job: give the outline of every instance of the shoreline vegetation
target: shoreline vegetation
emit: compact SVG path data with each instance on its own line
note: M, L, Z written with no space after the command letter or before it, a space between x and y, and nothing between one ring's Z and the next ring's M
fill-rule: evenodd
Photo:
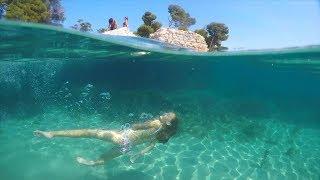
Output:
M156 20L157 16L149 11L145 12L142 17L143 24L139 26L136 32L132 32L127 28L119 28L115 30L118 32L110 32L108 28L106 27L98 29L97 32L102 34L117 35L120 33L120 35L139 36L147 38L151 38L157 36L160 34L168 34L164 37L152 38L164 42L192 49L198 51L207 51L211 52L228 50L227 47L222 46L222 42L227 40L229 36L229 28L223 23L213 22L200 29L196 29L194 32L189 30L190 26L196 24L196 18L192 17L188 12L178 5L169 5L168 9L169 17L168 28L162 28L162 23ZM65 20L65 11L61 4L61 0L0 0L0 19L5 18L5 19L46 24L62 27ZM71 26L71 28L84 32L89 32L93 31L91 23L80 18L75 25ZM177 31L181 36L179 42L175 42ZM203 37L204 41L196 35L194 35L195 33ZM163 33L164 29L168 29L166 33ZM207 48L202 48L203 44L207 46ZM198 44L202 42L202 46ZM180 32L185 32L184 35ZM167 33L172 33L171 36Z

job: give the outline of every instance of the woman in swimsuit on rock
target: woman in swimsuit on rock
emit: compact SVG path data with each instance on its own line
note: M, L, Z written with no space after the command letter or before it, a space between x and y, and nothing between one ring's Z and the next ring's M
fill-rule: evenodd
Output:
M89 165L101 165L108 161L121 155L125 152L129 151L129 146L134 146L139 144L148 143L148 146L130 159L132 162L139 157L152 150L156 143L165 143L177 132L178 124L178 119L174 113L170 112L171 113L165 113L159 117L140 124L134 124L130 129L120 130L113 130L91 129L70 130L58 131L40 131L38 130L34 131L34 135L43 136L47 138L60 137L83 138L93 138L103 140L115 144L116 146L96 160L87 160L81 157L77 157L77 161L82 164Z
M110 18L108 22L109 22L108 30L113 30L117 29L117 25L116 21L112 18Z

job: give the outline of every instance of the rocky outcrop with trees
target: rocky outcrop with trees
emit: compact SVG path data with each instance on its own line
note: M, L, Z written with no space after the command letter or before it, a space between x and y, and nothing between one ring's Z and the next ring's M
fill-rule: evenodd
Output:
M204 37L194 32L181 30L177 29L167 28L160 28L159 30L154 33L150 35L150 38L154 39L171 44L191 49L202 52L204 52L208 51L207 45Z
M143 37L156 39L171 44L189 48L199 51L220 51L227 50L227 47L222 46L222 42L227 40L229 36L229 29L224 23L212 22L203 28L195 30L194 32L189 31L189 28L196 23L196 19L189 14L188 12L178 5L171 5L168 7L169 19L169 27L172 29L166 28L161 28L162 24L156 20L157 16L151 12L147 11L142 17L143 23L134 34L126 28L122 28L109 32L107 28L101 28L97 30L99 33L112 35L131 36L137 35ZM11 20L18 20L27 22L31 22L48 24L62 26L65 19L65 13L60 0L0 0L0 19L3 18ZM75 25L71 26L71 28L84 32L88 32L92 31L92 26L89 22L79 19Z
M189 13L187 13L184 9L177 5L171 5L167 8L170 15L169 24L169 28L159 28L162 26L158 26L155 28L153 28L152 24L156 24L158 23L153 21L156 19L156 16L149 12L145 13L142 18L144 22L144 25L140 26L137 33L138 35L143 37L147 37L171 44L191 49L198 51L204 52L208 51L207 45L204 37L194 32L188 31L188 28L196 23L195 18L192 18Z
M138 28L137 36L147 37L175 45L193 49L199 51L220 51L227 50L227 47L222 46L222 41L228 40L228 35L229 31L228 27L222 23L213 22L206 26L206 28L199 29L194 32L188 31L189 27L196 23L196 19L194 18L186 11L181 7L177 5L171 5L168 7L169 19L169 28L162 28L156 31L160 26L156 28L151 27L157 17L149 12L145 13L142 18L145 23Z

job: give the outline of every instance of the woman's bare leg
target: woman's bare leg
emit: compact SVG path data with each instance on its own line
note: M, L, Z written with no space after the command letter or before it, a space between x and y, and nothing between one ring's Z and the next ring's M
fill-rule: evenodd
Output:
M95 160L87 160L81 157L77 157L77 159L78 163L86 165L92 165L90 166L97 165L102 165L106 163L106 162L115 158L121 155L122 154L118 147L114 147L108 151L102 155L101 155L99 159Z
M37 135L41 135L48 138L57 137L62 137L81 138L94 138L108 141L112 142L116 144L120 144L121 142L121 134L115 131L109 130L89 129L81 129L79 130L75 130L55 131L40 131L38 130L34 131L34 134Z

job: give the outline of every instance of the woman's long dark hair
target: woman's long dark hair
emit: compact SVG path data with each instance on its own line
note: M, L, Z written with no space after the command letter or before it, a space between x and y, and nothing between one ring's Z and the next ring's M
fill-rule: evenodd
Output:
M177 133L178 127L178 120L176 117L175 119L171 121L170 125L169 125L165 123L161 126L165 126L157 133L156 138L158 141L159 142L164 144L164 143L168 142L168 141L171 137Z
M112 24L114 20L112 19L114 18L110 18L109 20L109 24Z

